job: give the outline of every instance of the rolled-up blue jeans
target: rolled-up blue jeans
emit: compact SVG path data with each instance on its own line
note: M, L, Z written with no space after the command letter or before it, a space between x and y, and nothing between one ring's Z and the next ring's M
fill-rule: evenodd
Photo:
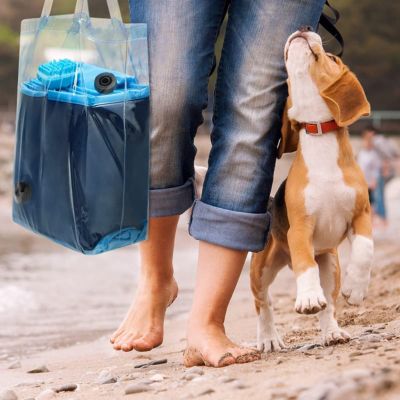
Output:
M151 97L150 102L151 153L150 162L150 217L180 215L192 206L188 233L196 239L235 249L257 252L264 248L270 225L270 216L267 205L271 189L280 134L282 112L287 95L286 74L284 63L284 45L289 35L301 26L307 25L316 28L325 0L232 0L229 8L227 28L222 51L214 97L213 128L211 134L211 149L201 197L197 196L194 184L194 159L197 151L194 140L197 129L203 121L202 111L206 108L208 99L208 79L213 63L214 48L225 6L225 0L130 0L131 21L148 23Z

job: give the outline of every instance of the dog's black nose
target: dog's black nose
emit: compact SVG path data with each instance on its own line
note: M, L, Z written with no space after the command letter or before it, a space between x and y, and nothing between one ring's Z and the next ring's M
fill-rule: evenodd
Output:
M299 29L300 33L301 32L313 31L312 27L308 25L303 25L305 26L301 26Z

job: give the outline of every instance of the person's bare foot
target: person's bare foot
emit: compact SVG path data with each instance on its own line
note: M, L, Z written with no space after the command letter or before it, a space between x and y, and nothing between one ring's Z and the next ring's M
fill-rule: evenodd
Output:
M111 337L110 340L115 350L132 351L133 349L137 351L148 351L162 344L163 338L163 330L165 313L167 308L177 297L178 287L173 277L168 281L155 281L148 278L143 278L139 285L135 298L125 318L118 329L114 333Z
M212 323L208 324L192 326L189 329L187 347L184 353L184 365L187 367L198 365L203 365L215 367L222 367L237 363L245 363L255 361L261 359L261 354L257 349L242 347L234 343L227 337L223 325Z

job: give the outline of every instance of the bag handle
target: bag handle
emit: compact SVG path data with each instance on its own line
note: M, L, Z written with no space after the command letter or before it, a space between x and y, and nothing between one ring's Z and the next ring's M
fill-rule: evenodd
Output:
M319 24L323 26L328 33L329 33L336 39L340 46L340 50L337 54L337 56L342 57L344 49L344 40L341 34L335 25L340 17L340 13L330 4L328 0L326 0L326 5L331 11L333 13L333 17L329 16L325 13L322 13L319 22Z
M122 22L122 16L118 1L119 0L107 0L108 7L111 18ZM86 13L84 14L90 15L89 12L88 0L77 0L75 10L75 14ZM54 0L45 0L42 11L41 18L45 18L49 16L51 12Z

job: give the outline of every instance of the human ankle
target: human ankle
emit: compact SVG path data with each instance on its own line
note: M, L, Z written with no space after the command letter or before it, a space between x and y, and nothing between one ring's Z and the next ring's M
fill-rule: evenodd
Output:
M173 271L172 267L164 270L151 270L151 268L145 267L147 268L142 268L140 276L141 281L142 281L148 285L152 286L161 287L165 287L167 283L172 283L174 278Z
M188 324L188 334L195 333L201 331L208 330L212 330L225 331L223 320L222 322L220 318L215 318L214 316L208 315L202 315L199 319L199 317L190 318ZM201 314L196 314L199 315Z

